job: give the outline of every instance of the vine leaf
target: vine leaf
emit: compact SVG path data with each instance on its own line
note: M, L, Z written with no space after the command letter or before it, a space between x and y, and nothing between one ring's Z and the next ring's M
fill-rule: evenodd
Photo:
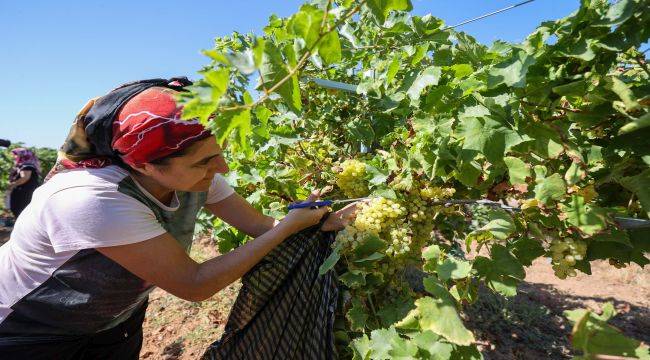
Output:
M264 90L269 89L289 75L289 70L286 65L281 52L273 42L267 42L264 47L264 54L260 68L261 79L263 80L260 85ZM298 77L294 74L289 80L285 82L277 88L277 92L291 109L299 112L302 106L300 96Z
M377 21L381 24L385 23L386 18L392 10L408 11L412 10L412 5L410 0L367 0L365 5L370 11Z
M503 158L504 162L508 168L509 180L512 185L521 184L526 184L526 178L530 177L531 173L529 168L524 161L518 158L509 156Z
M534 57L521 50L512 50L516 53L509 59L496 65L490 70L488 78L488 88L494 88L502 84L513 87L524 87L526 80L526 76L529 67L535 63Z
M436 271L438 275L441 280L446 281L452 279L456 280L466 278L470 273L472 268L471 263L463 260L457 259L453 257L448 257L438 266Z
M365 329L368 316L361 301L357 298L353 298L351 308L347 311L346 317L350 323L350 330L356 331L363 332Z
M407 318L416 318L422 331L429 330L445 338L449 342L460 345L469 345L475 341L473 334L465 327L457 311L454 299L449 292L432 277L428 277L423 281L426 290L435 297L424 297L415 301L416 308L410 312Z
M413 80L406 92L410 99L416 103L419 99L421 94L424 89L429 86L438 84L442 71L440 67L434 66L430 66L421 71Z
M574 325L572 331L572 343L574 347L582 351L586 356L593 355L607 355L631 357L643 359L650 359L650 349L637 340L628 337L624 335L617 329L606 322L616 313L611 303L607 303L603 308L603 315L594 314L591 310L580 309L565 311L564 314Z
M561 175L555 173L541 180L539 184L535 188L535 198L539 200L546 205L550 205L553 200L559 200L563 198L566 192L566 186L564 181Z
M621 178L619 181L621 185L636 195L647 214L650 218L650 169L646 169L646 170L639 174L638 175Z
M339 244L338 243L326 260L321 265L319 269L319 275L323 275L332 269L340 259L340 255L341 245Z
M607 225L607 214L605 209L590 205L585 203L584 197L577 195L572 195L569 205L564 207L565 214L569 223L579 228L583 232L588 235L593 235L605 229Z

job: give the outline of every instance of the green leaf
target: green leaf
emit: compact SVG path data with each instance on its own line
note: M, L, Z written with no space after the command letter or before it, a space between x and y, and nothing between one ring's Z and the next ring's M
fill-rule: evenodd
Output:
M350 270L343 274L344 275L339 276L339 280L347 286L351 288L358 288L366 284L366 278L365 280L366 273L362 271L358 270Z
M488 88L494 88L502 84L513 87L524 87L526 83L526 76L529 67L535 63L535 59L524 51L520 50L514 50L515 52L511 58L492 67L489 72L488 81Z
M414 299L408 294L402 294L402 295L393 297L388 301L384 302L382 307L378 310L376 315L380 320L383 327L388 327L399 322L406 317L406 316L414 307Z
M526 178L531 176L530 170L526 163L520 159L515 157L511 157L507 156L509 157L504 157L504 162L508 168L509 178L510 183L514 185L517 184L526 184Z
M425 261L425 264L423 266L423 270L431 273L435 271L438 265L440 257L442 253L440 247L437 245L431 245L423 249L422 253L422 257Z
M608 78L610 82L608 86L612 91L618 95L625 105L627 111L635 110L640 106L635 97L629 86L617 77L616 76L612 76Z
M391 11L396 10L404 11L408 11L412 10L411 0L367 0L366 5L377 20L381 24L385 23L386 18Z
M610 6L606 14L603 18L598 21L594 22L594 25L599 26L603 26L608 27L621 24L626 21L633 16L635 8L635 0L620 0Z
M353 297L351 308L347 311L346 317L350 323L350 330L355 331L363 332L365 329L368 316L362 303L359 299Z
M250 48L242 52L227 53L225 55L231 65L235 67L242 73L246 75L251 74L257 70L257 67L255 63L253 52Z
M338 33L335 31L331 31L322 38L318 44L318 53L323 60L327 64L333 64L341 61L341 47Z
M463 260L457 259L453 257L448 257L438 266L436 271L438 275L441 280L446 281L452 279L456 280L466 278L470 273L472 268L471 263Z
M392 59L386 73L386 78L385 82L387 86L391 84L393 81L400 68L400 59L401 59L399 55L395 55Z
M587 90L587 83L583 80L578 80L565 84L553 87L552 90L555 93L562 96L577 96L582 97Z
M217 105L217 102L202 102L200 98L196 97L191 100L183 106L182 119L198 119L204 125L208 123L210 117L216 109Z
M491 163L500 163L503 159L504 154L511 148L523 140L519 135L504 125L500 122L488 117L474 118L476 117L469 117L460 122L456 130L458 136L463 138L463 149L480 151Z
M369 355L371 351L371 346L370 339L364 334L359 338L353 340L350 346L353 351L353 360L364 360L369 359Z
M421 71L414 80L408 89L407 94L412 101L418 101L423 90L427 87L431 85L437 85L439 81L442 71L440 67L430 66Z
M554 201L561 200L564 196L566 192L566 186L562 177L559 174L555 173L543 179L535 188L535 198L539 200L546 205L550 205Z
M468 76L472 74L474 71L473 67L469 64L455 64L450 67L450 68L454 73L454 77L458 79L460 79Z
M280 51L273 42L267 42L264 48L264 54L260 70L260 74L262 79L261 88L267 90L271 88L289 75L289 71ZM302 106L300 96L300 91L297 77L295 74L277 88L277 92L292 110L299 111Z
M249 108L241 108L239 109L219 112L215 117L214 121L216 129L217 140L221 145L226 140L233 131L237 130L238 135L238 143L242 146L248 146L248 137L251 133L251 116Z
M578 227L583 232L588 235L592 235L603 230L607 227L607 215L605 210L585 203L585 199L581 196L572 194L570 204L564 209L567 217L567 221L572 225Z
M620 356L650 359L650 349L637 340L625 336L617 329L607 323L607 319L611 316L611 310L607 312L602 316L595 315L589 310L578 309L564 312L565 316L574 324L572 331L572 346L586 354L591 354Z
M570 45L567 50L559 52L564 56L571 57L586 61L590 61L594 59L596 54L592 49L589 42L585 39L580 39L577 43Z
M508 275L521 280L525 278L525 271L522 265L512 253L502 245L496 244L491 247L491 256L495 272L502 275Z
M391 359L391 355L390 352L393 348L393 344L399 339L399 335L393 327L387 329L379 329L371 331L371 354L370 359Z
M567 185L571 186L576 184L583 180L586 176L586 173L577 162L572 162L564 177L566 181Z
M216 102L224 95L228 87L229 79L230 72L228 68L221 68L216 70L212 70L202 73L206 82L212 87L212 100Z
M321 265L319 269L319 275L323 275L332 269L340 259L340 255L341 245L339 244L338 243L326 260Z
M369 235L362 239L361 244L357 246L354 250L354 254L356 258L364 258L369 256L376 252L378 252L385 248L386 244L382 239L375 235Z
M619 183L628 190L634 193L639 200L648 217L650 217L650 169L646 169L646 170L635 176L624 177L619 180Z
M306 4L301 6L300 11L294 14L289 20L287 24L287 29L289 33L304 40L306 48L312 48L316 43L320 35L321 24L323 20L323 11L312 5Z
M380 252L376 252L362 259L354 260L355 263L372 262L381 259L385 257L385 254L379 253Z
M498 209L491 209L488 214L488 218L491 220L480 229L484 231L488 231L492 233L493 237L500 240L504 240L508 238L516 229L512 218L506 211Z
M457 311L453 298L449 292L429 277L424 280L425 287L427 291L433 294L437 298L429 297L424 297L415 301L416 309L411 311L418 319L422 331L429 330L443 337L448 341L454 344L463 345L468 345L475 341L473 334L465 327Z
M545 250L539 241L528 237L523 237L514 241L511 248L512 252L517 259L522 265L527 266L531 266L533 260L545 254Z

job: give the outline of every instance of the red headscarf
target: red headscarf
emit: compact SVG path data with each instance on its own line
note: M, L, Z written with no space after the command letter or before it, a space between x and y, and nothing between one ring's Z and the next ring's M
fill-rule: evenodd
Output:
M196 141L210 136L210 131L205 129L197 120L181 120L182 107L178 106L174 98L174 91L169 89L156 87L145 90L129 100L119 112L113 124L112 148L116 150L124 162L131 166L146 163L164 157L188 147Z
M171 81L162 79L145 80L121 86L105 96L90 100L79 113L67 138L59 153L59 159L47 178L61 171L78 168L101 168L120 160L131 166L138 165L159 159L186 148L198 140L210 137L210 131L206 129L196 120L181 120L182 107L175 102L175 92L192 83L183 78L176 78Z

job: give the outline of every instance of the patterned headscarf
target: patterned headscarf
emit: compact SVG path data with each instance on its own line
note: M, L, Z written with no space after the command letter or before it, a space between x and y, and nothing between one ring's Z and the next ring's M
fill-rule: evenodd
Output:
M174 97L176 91L184 91L183 87L192 83L185 78L174 78L169 80L161 79L144 80L120 86L104 96L90 100L78 114L66 140L59 152L57 163L47 177L48 178L59 172L77 168L98 168L122 162L132 166L154 161L186 148L196 141L210 136L210 131L206 129L196 120L180 120L182 107L177 104Z
M30 150L22 147L20 148L16 148L11 150L11 152L14 156L14 168L18 171L22 170L24 167L29 166L35 168L37 173L40 174L41 170L40 162L35 154Z

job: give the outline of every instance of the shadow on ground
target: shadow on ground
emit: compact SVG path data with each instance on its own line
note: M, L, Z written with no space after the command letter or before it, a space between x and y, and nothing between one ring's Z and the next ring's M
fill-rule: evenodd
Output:
M603 298L571 295L559 291L550 285L530 283L524 283L520 286L518 295L513 298L507 299L483 288L477 302L466 309L467 325L478 337L485 360L538 359L570 359L573 355L569 341L569 337L572 325L562 314L565 309L588 308L600 312L602 305L612 301L619 314L609 322L627 335L650 344L650 309L612 298Z

